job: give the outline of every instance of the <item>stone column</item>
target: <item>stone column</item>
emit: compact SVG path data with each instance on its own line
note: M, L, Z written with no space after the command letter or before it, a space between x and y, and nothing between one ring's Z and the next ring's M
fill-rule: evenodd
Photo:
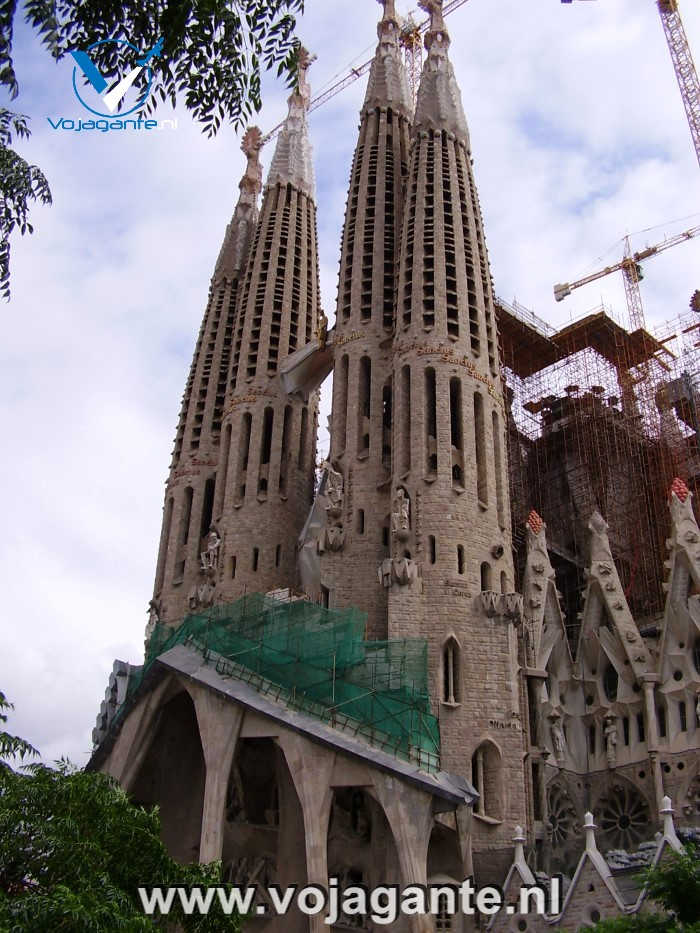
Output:
M304 824L304 836L307 870L306 884L316 884L328 888L327 838L332 798L330 783L335 758L335 754L327 749L307 742L300 736L285 732L279 736L278 743L284 754L302 809ZM309 918L309 933L325 933L328 929L322 913Z
M387 774L377 781L373 794L382 806L394 835L401 871L401 882L404 887L410 884L427 885L427 855L433 823L432 798L427 794L405 784L398 782ZM408 918L410 933L434 933L435 928L433 915L412 915Z
M233 756L244 715L244 708L227 701L211 691L192 685L189 690L195 705L206 769L206 776L199 858L203 864L221 859L223 850L223 837L226 797Z
M664 796L663 778L659 758L659 739L655 700L655 686L659 681L659 675L651 673L641 675L644 693L647 747L654 774L655 798L657 817L662 805L662 800Z

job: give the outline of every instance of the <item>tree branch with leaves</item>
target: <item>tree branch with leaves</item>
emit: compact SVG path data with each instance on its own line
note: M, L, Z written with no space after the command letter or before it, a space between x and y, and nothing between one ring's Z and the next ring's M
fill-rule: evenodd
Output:
M135 84L143 90L151 79L151 92L142 112L144 116L152 114L160 102L183 103L208 136L214 136L225 122L239 132L262 106L261 81L263 72L275 69L291 88L297 79L300 42L296 36L296 16L303 13L304 0L105 0L25 0L23 17L37 32L43 45L56 62L75 50L89 50L91 60L104 76L115 76L121 64L118 46L104 39L124 39L143 49L160 48ZM11 148L13 137L28 138L27 117L7 110L0 111L0 295L9 299L10 234L18 228L21 234L33 232L28 217L30 202L51 203L51 193L46 179L38 167L29 164ZM4 86L13 100L19 95L19 84L12 52L17 0L0 0L0 86Z

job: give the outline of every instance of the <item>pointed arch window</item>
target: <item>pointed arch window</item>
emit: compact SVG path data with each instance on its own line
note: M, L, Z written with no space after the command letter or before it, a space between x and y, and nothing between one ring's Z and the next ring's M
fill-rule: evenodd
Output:
M460 645L452 635L445 643L443 647L442 669L443 681L442 697L444 703L457 704L461 702L460 660Z
M472 783L479 795L476 805L475 813L480 816L500 821L503 817L503 771L501 755L495 744L488 740L479 745L472 756Z

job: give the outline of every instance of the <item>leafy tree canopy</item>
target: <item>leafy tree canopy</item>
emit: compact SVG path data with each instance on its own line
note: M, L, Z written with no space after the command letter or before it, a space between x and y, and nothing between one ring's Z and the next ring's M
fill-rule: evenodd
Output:
M94 44L108 38L126 39L142 50L160 49L148 62L154 78L144 113L152 113L159 101L182 102L209 135L214 135L225 121L238 130L261 108L261 72L276 68L291 87L297 76L299 43L295 34L297 14L302 14L305 0L25 0L23 16L36 30L48 51L57 61L74 50L90 50L90 58L104 76L114 76L120 63L118 47L111 43ZM0 296L10 298L10 234L17 228L23 234L33 232L28 217L30 202L51 203L51 194L47 180L38 167L28 163L12 147L13 137L28 138L27 117L0 107ZM14 100L20 91L12 52L17 0L0 1L0 83ZM146 80L145 69L139 79L142 88Z
M54 769L36 763L15 771L8 764L0 765L0 931L67 931L81 933L124 931L135 933L157 929L157 919L144 915L137 887L170 886L190 887L216 885L221 881L221 864L181 866L170 858L160 838L160 826L157 808L149 810L133 805L114 781L104 774L76 770L65 760ZM179 929L201 933L239 931L240 919L212 911L209 916L194 914L187 916L173 909L169 920L179 922ZM34 750L26 742L1 732L0 743L5 758L19 757ZM3 696L4 710L9 707Z

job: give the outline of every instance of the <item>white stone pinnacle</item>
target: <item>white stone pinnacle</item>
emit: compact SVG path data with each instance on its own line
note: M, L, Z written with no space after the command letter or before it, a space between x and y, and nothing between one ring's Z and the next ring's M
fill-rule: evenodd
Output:
M431 25L426 35L425 44L429 54L424 67L418 94L414 125L415 129L429 129L437 132L444 130L463 141L468 149L470 145L468 126L463 108L461 96L452 65L448 56L450 41L443 17L441 0L421 0L420 5L431 17Z
M378 25L379 42L371 69L363 109L388 106L403 112L407 116L411 116L413 108L411 94L399 44L399 24L393 0L379 0L384 6L383 18Z
M288 99L289 111L284 127L279 136L267 179L267 188L276 184L290 184L315 201L315 178L312 157L312 149L308 130L307 115L311 97L310 86L307 80L307 72L313 60L306 49L301 48L299 59L299 77L297 87Z

